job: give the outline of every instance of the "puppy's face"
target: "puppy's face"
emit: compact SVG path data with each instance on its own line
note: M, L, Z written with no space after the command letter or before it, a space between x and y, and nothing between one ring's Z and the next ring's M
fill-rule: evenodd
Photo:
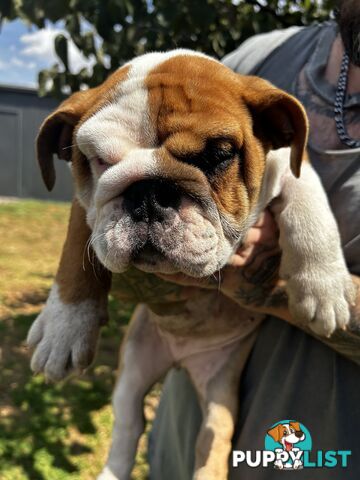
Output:
M286 449L287 451L291 450L293 445L298 443L304 440L305 439L305 435L300 429L296 430L291 424L285 424L287 425L282 425L283 429L283 437L281 438L281 442L285 451Z
M134 60L117 72L93 92L82 92L82 112L73 123L73 170L79 198L87 210L87 219L92 231L92 245L101 262L112 272L122 272L132 265L144 271L170 273L181 272L194 276L210 275L223 266L242 239L253 219L261 190L266 154L270 148L294 144L293 170L298 175L306 133L306 122L302 109L294 99L259 79L238 76L213 59L192 52L176 51L165 54L149 54Z
M277 425L267 432L275 441L281 443L284 450L288 451L292 450L294 444L301 442L305 439L305 433L301 429L299 422L291 422L287 424L281 424Z

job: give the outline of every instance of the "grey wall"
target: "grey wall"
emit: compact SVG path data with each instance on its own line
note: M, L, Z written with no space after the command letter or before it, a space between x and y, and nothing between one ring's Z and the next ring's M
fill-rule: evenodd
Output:
M48 98L39 98L35 90L23 88L0 86L0 196L11 196L55 200L70 200L72 195L72 181L69 169L64 161L55 160L57 180L53 192L48 192L43 184L35 155L34 143L39 127L43 120L58 104L55 100Z

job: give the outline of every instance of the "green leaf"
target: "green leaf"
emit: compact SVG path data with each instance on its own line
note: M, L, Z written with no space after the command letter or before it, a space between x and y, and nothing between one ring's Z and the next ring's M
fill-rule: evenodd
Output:
M49 79L49 75L48 71L44 70L43 70L39 72L38 77L38 94L41 98L42 97L46 96L47 92L47 83Z
M55 50L58 57L59 57L67 71L69 69L68 60L68 43L67 38L62 34L60 34L55 37Z
M92 32L86 32L83 37L83 54L84 52L85 56L89 56L91 54L96 54L94 36Z
M79 15L77 14L71 14L73 15L69 15L66 17L65 26L66 30L69 32L72 37L81 35L80 34L80 22Z

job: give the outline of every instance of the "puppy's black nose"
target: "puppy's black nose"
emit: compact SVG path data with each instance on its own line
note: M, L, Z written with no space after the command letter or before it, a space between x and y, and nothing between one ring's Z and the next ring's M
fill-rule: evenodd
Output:
M295 436L298 438L303 438L301 437L305 434L300 430L299 431L295 431Z
M151 222L158 221L162 222L170 209L178 209L181 202L181 194L177 186L165 180L141 180L131 185L124 193L124 207L130 214L134 221L144 221Z

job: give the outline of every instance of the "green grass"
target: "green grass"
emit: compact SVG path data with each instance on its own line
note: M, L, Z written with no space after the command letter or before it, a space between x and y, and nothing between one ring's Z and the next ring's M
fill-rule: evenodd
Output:
M98 355L94 366L83 376L70 379L57 385L46 384L42 376L33 377L29 367L30 354L24 344L28 329L43 305L54 276L65 236L69 209L69 204L28 201L0 203L0 433L0 480L57 480L68 479L91 480L100 471L106 458L113 421L110 400L117 366L119 345L132 309L131 305L119 305L114 299L110 299L110 322L103 332ZM144 480L147 476L146 451L146 435L141 439L139 452L133 476L137 480ZM147 398L145 411L151 419L158 394L153 393Z

